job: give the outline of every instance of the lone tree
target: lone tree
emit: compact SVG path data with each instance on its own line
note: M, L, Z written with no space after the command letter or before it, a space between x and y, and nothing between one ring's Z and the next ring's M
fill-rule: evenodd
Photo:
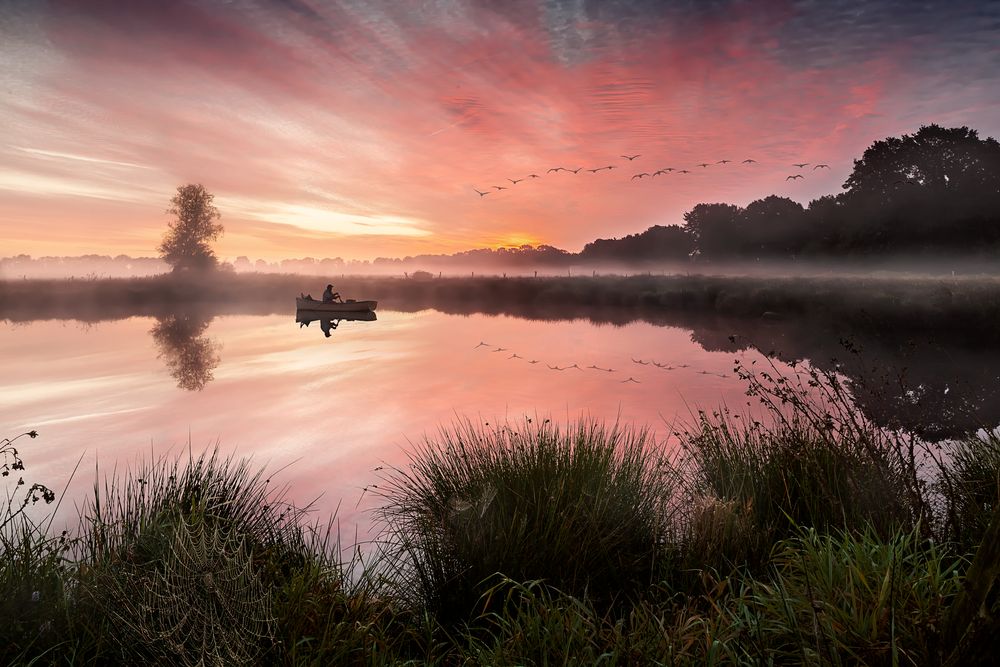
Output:
M177 193L171 200L171 206L166 213L178 216L177 220L169 223L167 232L158 248L162 258L172 266L175 272L186 270L205 270L215 268L218 259L208 243L217 239L223 233L223 226L217 222L221 215L217 208L213 205L214 195L209 193L202 184L190 184L178 187Z

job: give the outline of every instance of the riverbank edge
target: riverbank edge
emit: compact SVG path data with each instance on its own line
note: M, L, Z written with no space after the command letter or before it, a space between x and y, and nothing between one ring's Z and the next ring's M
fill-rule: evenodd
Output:
M975 329L982 336L1000 339L1000 278L988 276L949 278L845 277L741 277L698 275L666 275L551 277L448 277L423 279L351 276L320 278L310 276L214 272L200 275L165 275L146 278L84 280L0 280L0 318L15 322L50 319L74 319L93 321L140 316L158 316L190 309L209 314L259 314L294 313L294 298L301 293L319 294L328 280L349 298L378 300L380 310L416 311L429 308L455 314L507 314L538 319L582 318L618 323L639 319L661 321L666 313L685 313L768 320L803 318L833 321L862 330L895 327L926 331Z

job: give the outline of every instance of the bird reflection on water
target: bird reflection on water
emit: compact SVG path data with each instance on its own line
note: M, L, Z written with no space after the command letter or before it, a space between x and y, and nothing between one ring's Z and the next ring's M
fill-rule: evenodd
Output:
M374 311L348 312L338 313L336 318L330 317L330 313L326 312L298 310L296 313L296 322L299 323L300 328L307 327L314 321L319 321L319 326L325 337L329 338L331 335L331 331L336 329L342 321L376 321L377 317Z

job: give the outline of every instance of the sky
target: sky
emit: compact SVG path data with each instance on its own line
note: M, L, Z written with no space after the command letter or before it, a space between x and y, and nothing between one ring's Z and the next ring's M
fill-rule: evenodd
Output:
M983 136L1000 136L1000 2L802 0L772 1L531 0L494 1L144 0L0 0L0 255L154 254L171 217L165 212L178 185L200 182L215 195L226 234L214 245L221 258L336 257L366 259L540 243L577 251L588 241L640 232L652 225L682 223L683 213L702 201L745 204L773 193L803 202L840 191L854 160L876 139L913 132L926 123L974 127ZM668 167L691 171L632 179Z

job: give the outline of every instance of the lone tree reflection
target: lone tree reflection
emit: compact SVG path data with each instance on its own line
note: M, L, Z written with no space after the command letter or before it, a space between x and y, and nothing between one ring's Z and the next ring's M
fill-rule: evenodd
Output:
M213 372L218 365L221 359L218 353L219 344L203 334L212 321L211 317L174 314L158 319L157 323L150 331L159 350L159 357L165 360L170 373L176 380L179 388L191 391L200 390L214 379Z

